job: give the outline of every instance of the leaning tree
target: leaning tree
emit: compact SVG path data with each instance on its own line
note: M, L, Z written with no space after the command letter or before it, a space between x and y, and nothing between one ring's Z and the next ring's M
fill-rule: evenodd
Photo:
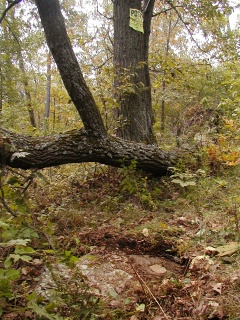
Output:
M12 167L26 169L39 169L69 163L94 162L115 166L128 165L134 160L138 168L161 175L165 175L169 167L174 165L181 155L175 150L169 152L161 149L156 146L152 128L153 120L151 102L151 93L148 63L148 47L151 21L155 0L114 0L114 27L115 31L114 50L115 79L116 95L120 105L116 112L120 119L117 138L108 134L92 94L85 81L68 36L60 6L59 0L35 0L44 30L47 43L57 66L65 87L83 122L84 128L60 134L51 135L39 138L17 134L0 128L0 160L2 164ZM138 19L130 27L130 9L134 9ZM10 2L0 19L2 20L10 8L22 0L16 0ZM173 1L166 1L171 7ZM139 25L142 19L143 25Z

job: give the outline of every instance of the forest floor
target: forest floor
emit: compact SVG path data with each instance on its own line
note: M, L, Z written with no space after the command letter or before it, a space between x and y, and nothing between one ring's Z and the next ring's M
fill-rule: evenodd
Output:
M240 179L237 168L226 169L217 175L209 175L202 178L185 174L185 187L173 182L171 177L157 179L143 175L130 168L118 170L97 166L81 167L74 165L44 171L36 180L36 185L28 190L28 209L31 213L28 219L28 227L37 232L39 237L32 237L31 243L34 253L29 252L30 259L19 259L15 265L20 271L20 276L15 283L14 299L7 299L3 294L0 300L3 320L24 319L140 319L162 320L169 319L229 319L233 320L240 319L240 260L239 199L238 188ZM6 248L1 255L7 257Z

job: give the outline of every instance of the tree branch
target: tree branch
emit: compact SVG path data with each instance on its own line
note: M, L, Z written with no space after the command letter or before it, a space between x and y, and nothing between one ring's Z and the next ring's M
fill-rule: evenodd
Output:
M50 0L46 1L40 0L35 0L44 30L47 42L57 66L64 84L83 122L85 128L91 135L104 136L107 134L100 112L90 91L85 81L76 57L67 34L64 19L61 12L60 5L58 0Z
M167 0L167 2L170 6L176 13L180 20L184 25L193 42L194 42L199 50L205 53L207 52L201 48L198 43L193 36L193 35L190 29L187 24L184 20L182 16L178 10L177 11L177 6L175 6L171 0Z
M99 11L98 3L96 3L97 9L97 13L101 16L108 20L113 20L113 15L112 17L108 17L104 15L104 14Z
M0 18L0 24L1 24L7 13L11 8L21 2L23 0L18 0L12 1L8 0L9 5L8 6L3 12Z
M166 14L167 12L173 10L173 9L174 8L170 7L168 8L167 8L158 12L154 13L153 16L154 17L155 17L164 13ZM180 5L176 5L175 8L181 8L184 6Z
M178 157L175 153L162 150L156 146L152 145L147 145L128 141L112 136L107 136L104 138L88 135L85 130L75 130L67 132L63 134L56 134L51 136L39 137L34 137L19 135L0 128L0 161L3 166L8 166L13 168L30 169L39 169L71 163L96 162L117 167L126 166L130 165L132 161L136 161L136 168L162 176L167 174L169 167L174 166Z

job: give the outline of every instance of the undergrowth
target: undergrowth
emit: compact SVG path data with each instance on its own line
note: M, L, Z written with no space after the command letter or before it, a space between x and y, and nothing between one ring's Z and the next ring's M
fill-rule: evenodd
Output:
M221 164L221 169L218 162L211 154L207 162L203 163L199 167L179 165L172 169L172 174L160 179L137 171L134 161L130 166L119 169L106 167L101 165L68 165L57 168L26 172L4 168L1 173L1 188L0 251L1 255L0 266L0 314L4 320L10 314L15 314L16 318L38 319L124 319L135 314L143 320L139 306L129 313L128 306L114 312L101 295L96 294L94 288L90 287L86 278L76 267L80 257L92 252L92 244L84 240L84 234L90 230L98 230L110 226L124 235L137 239L143 237L142 232L146 231L148 242L153 245L161 241L171 243L178 258L183 260L207 246L217 246L240 240L239 182L239 167ZM220 298L226 319L235 319L238 313L240 291L239 278L235 281L225 280L226 291ZM53 286L45 295L38 288L44 270L50 273L53 280ZM234 273L239 267L239 258L234 252L233 262L229 262ZM155 305L154 299L148 299L143 306Z

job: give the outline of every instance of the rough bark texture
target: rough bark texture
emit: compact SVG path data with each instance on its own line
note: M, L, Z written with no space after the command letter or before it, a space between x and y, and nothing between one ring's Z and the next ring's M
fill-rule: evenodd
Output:
M65 86L72 100L80 115L86 130L91 134L99 136L105 136L106 132L102 118L91 93L84 79L80 68L67 34L63 16L60 9L59 0L50 0L46 1L40 0L35 0L44 30L47 42L62 78Z
M119 107L116 112L118 121L117 135L125 139L132 141L150 143L154 143L155 141L152 129L153 121L153 117L151 99L151 91L148 64L148 46L152 13L154 4L154 0L144 1L144 7L141 6L141 1L137 0L114 0L114 58L115 80L114 84L116 91L116 96L119 103ZM144 25L144 33L134 30L129 26L130 16L130 8L136 9L143 11Z
M52 60L51 54L49 51L47 59L47 78L46 91L45 108L45 120L49 121L48 120L50 115L50 111L51 93L51 79L52 73L51 68ZM48 124L47 124L46 128L47 130L48 128Z
M175 154L162 150L155 146L126 141L116 137L108 136L104 138L89 135L85 130L78 131L76 130L60 134L38 138L23 136L1 129L0 130L0 160L2 164L12 167L26 169L39 169L69 163L96 162L117 167L130 164L134 159L137 169L141 169L161 176L166 175L170 166L173 166L177 158Z

